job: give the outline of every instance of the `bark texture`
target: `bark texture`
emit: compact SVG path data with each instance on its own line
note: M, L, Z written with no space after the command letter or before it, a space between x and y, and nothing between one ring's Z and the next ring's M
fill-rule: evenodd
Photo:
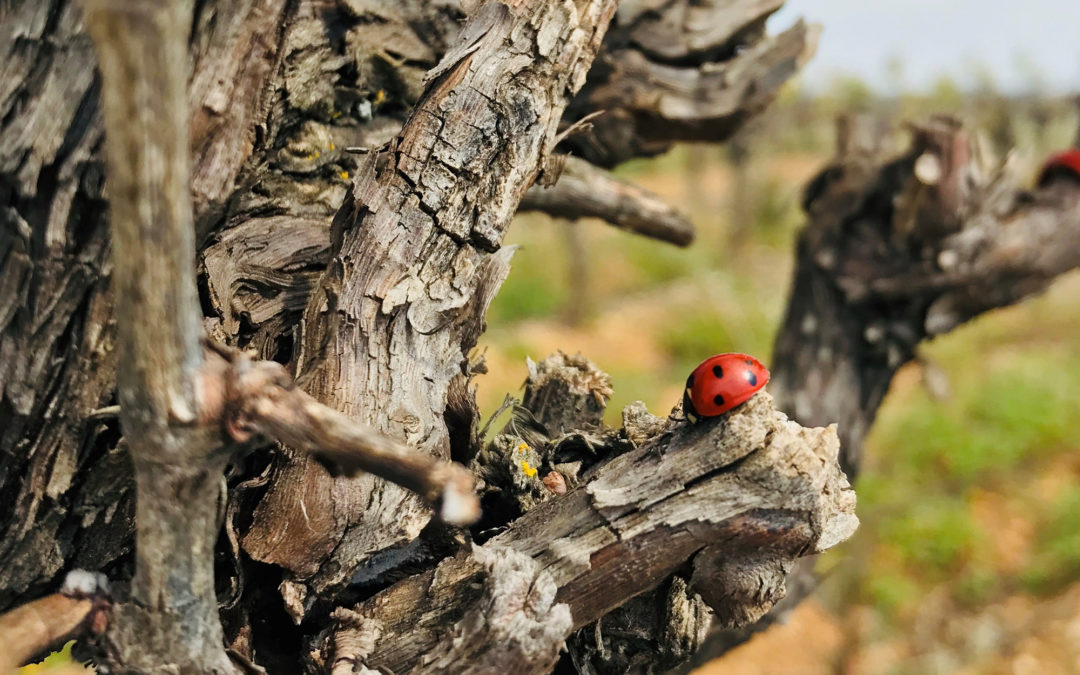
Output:
M120 586L119 624L96 652L143 641L144 614L158 602L183 608L136 667L151 671L154 656L221 641L181 617L214 611L209 549L220 518L225 521L214 572L229 653L239 668L249 659L278 672L294 672L321 632L339 658L320 662L329 669L349 668L383 652L379 627L360 608L397 580L463 559L480 567L482 601L460 605L469 646L443 640L430 651L430 668L470 653L482 667L550 668L567 634L637 594L637 604L664 608L652 634L665 664L688 657L709 620L706 599L733 621L746 620L776 599L788 561L827 540L814 517L784 542L768 539L769 559L758 568L771 591L760 597L700 590L743 575L741 563L726 572L697 538L710 527L730 528L733 547L747 546L755 522L671 527L634 533L644 545L679 543L683 564L697 554L701 570L629 556L647 575L623 586L616 560L603 559L607 577L554 575L531 551L487 540L546 502L580 500L593 470L664 432L666 423L635 407L621 431L601 427L605 378L581 367L575 381L550 376L513 418L545 456L528 460L545 471L533 476L499 445L484 449L468 379L484 367L466 356L483 328L483 313L509 268L511 251L499 247L510 218L537 175L556 191L562 162L550 155L556 144L606 165L658 150L676 139L720 139L767 103L812 49L813 31L800 26L776 39L761 30L772 5L672 2L615 9L609 0L548 3L365 2L357 0L202 0L180 24L191 27L187 125L176 121L176 101L158 117L188 130L163 140L190 151L190 223L194 223L203 324L212 338L287 364L301 386L345 418L297 402L288 430L264 414L254 429L293 442L271 463L262 452L235 459L222 480L226 454L178 473L134 449L132 432L155 417L122 399L126 446L112 409L118 360L117 329L142 310L160 317L124 339L130 347L162 331L182 341L166 352L227 367L196 348L191 316L190 275L174 301L114 307L112 291L126 293L119 278L183 278L183 271L136 264L107 233L106 199L128 198L123 179L104 179L101 86L80 11L67 0L0 3L0 350L0 489L12 497L0 515L0 608L41 596L73 565L106 571ZM357 441L356 421L436 457L471 461L484 489L485 521L468 533L432 521L422 500L372 477L331 478L303 454L304 440ZM579 163L566 176L585 175L631 198L634 212L611 210L611 199L591 213L643 233L682 242L689 227L647 194ZM192 527L141 531L140 563L151 572L132 581L135 477L157 489L139 500L140 523L165 515ZM167 400L151 411L185 421L189 390L166 386ZM615 581L606 598L581 607L552 593L592 595L603 578ZM660 108L645 100L642 79L667 83ZM192 245L166 239L143 233L162 257ZM653 32L684 43L668 54L648 40ZM133 359L127 365L144 377L162 364ZM202 559L171 567L170 548ZM572 646L572 658L586 668L596 655ZM745 448L776 460L781 474L788 454ZM155 206L168 214L186 199L182 195ZM339 466L377 468L370 456ZM542 208L572 216L558 199ZM116 277L108 257L113 243L119 256ZM432 502L440 500L422 480L416 484ZM218 501L224 482L229 488L228 507ZM214 655L210 670L232 668ZM128 108L133 122L152 111ZM598 51L608 65L589 70ZM307 423L303 439L287 435ZM612 620L632 621L631 609Z
M571 137L566 144L575 154L601 166L613 166L634 157L656 155L670 148L675 141L721 141L728 138L749 118L759 112L774 99L780 89L814 53L819 27L801 22L774 37L765 32L766 19L783 5L783 0L736 0L732 2L695 2L688 0L632 0L620 3L619 12L608 38L608 48L589 75L589 82L568 113L568 118L578 120L598 109L606 112L594 120L592 133Z
M85 17L98 57L106 135L110 230L119 353L125 355L118 367L117 391L122 427L134 469L137 492L135 570L127 599L114 609L115 622L106 639L110 660L132 670L231 674L217 609L214 579L214 551L225 487L222 475L229 457L218 427L199 423L207 414L200 309L195 281L195 233L190 195L186 97L188 30L192 20L192 4L180 1L144 5L121 0L85 0Z
M102 126L95 56L78 8L70 1L23 1L0 4L0 46L4 76L0 91L0 196L3 200L0 216L0 444L0 489L10 497L11 509L0 509L0 606L35 597L59 583L63 570L75 566L130 575L122 561L132 548L135 487L129 457L116 447L118 428L114 417L89 414L113 399L118 356L113 305L109 294L108 241L102 148ZM191 46L195 73L213 73L215 86L191 88L192 117L206 123L193 126L190 142L198 150L191 159L193 181L222 185L233 184L251 150L243 143L226 153L224 141L257 136L258 124L241 132L219 118L257 119L267 80L229 79L232 73L259 68L271 74L277 61L275 28L286 20L286 2L199 3L193 23L199 27ZM196 222L206 218L206 199L193 193Z
M103 570L130 549L133 531L129 460L93 441L105 425L87 420L87 413L109 401L115 383L116 347L106 268L109 251L103 189L104 171L99 153L102 134L92 44L82 31L78 14L69 3L20 2L0 5L0 135L0 371L0 490L6 497L0 518L0 607L42 596L69 564ZM90 529L113 544L102 547L86 533Z
M443 416L449 383L458 374L479 332L476 326L503 277L488 278L488 267L505 272L505 251L494 255L521 197L543 166L569 95L579 89L615 7L612 1L522 5L484 4L470 20L455 45L428 76L428 88L385 153L371 153L334 223L331 239L333 260L306 308L297 366L311 394L355 419L430 455L450 458L449 436ZM292 455L276 469L270 489L260 503L242 545L254 559L284 567L295 577L287 581L301 600L289 608L297 622L326 590L343 587L374 554L415 540L431 515L412 495L375 479L330 480L309 458Z
M992 309L1012 304L1042 290L1058 276L1080 265L1080 191L1074 179L1066 177L1035 191L1021 188L1006 166L987 154L979 137L953 119L942 117L911 126L911 149L897 157L883 157L870 130L857 117L840 120L838 157L807 186L804 202L809 221L799 239L791 300L777 340L772 388L794 418L805 424L840 422L843 465L851 477L858 473L863 441L895 372L914 357L918 343L944 333Z
M485 543L466 548L428 572L408 578L356 606L345 621L331 626L331 636L360 622L378 634L366 653L347 657L370 668L403 672L436 670L449 664L467 664L479 673L509 664L525 672L547 672L569 631L590 624L631 598L664 584L664 599L693 607L693 634L701 633L710 606L721 626L741 626L756 620L784 595L784 579L795 559L825 549L849 537L856 527L854 494L836 463L838 446L834 428L804 429L773 409L770 396L762 393L726 417L693 426L677 415L666 420L650 416L637 404L626 412L627 425L619 431L593 427L589 461L582 461L581 406L563 402L597 400L607 378L589 363L557 355L541 363L525 394L536 407L518 409L517 420L531 420L531 431L512 421L474 463L490 492L536 496L522 506L526 512ZM657 639L670 666L686 632L675 629ZM574 650L583 669L615 672L608 660ZM555 470L572 489L560 496L540 479ZM328 636L317 660L344 658L331 646L341 641ZM575 431L545 438L539 429L554 429L557 422L567 422ZM542 392L554 389L584 394L547 399ZM449 625L456 638L451 645L440 638ZM544 400L559 400L559 406L544 406ZM507 661L500 649L517 653Z

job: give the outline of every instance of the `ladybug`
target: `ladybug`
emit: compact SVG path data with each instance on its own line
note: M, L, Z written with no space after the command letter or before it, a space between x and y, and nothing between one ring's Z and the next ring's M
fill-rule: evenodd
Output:
M697 366L687 379L683 400L683 410L690 423L697 423L702 417L714 417L729 411L745 402L766 385L769 380L770 374L760 361L748 355L740 353L725 353L710 357Z
M1080 183L1080 149L1071 149L1063 151L1051 156L1044 164L1039 174L1037 181L1038 187L1045 187L1052 182L1060 178L1066 178Z

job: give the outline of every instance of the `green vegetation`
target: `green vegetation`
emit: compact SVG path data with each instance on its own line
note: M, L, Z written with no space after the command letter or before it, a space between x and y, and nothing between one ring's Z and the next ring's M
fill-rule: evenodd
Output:
M1048 506L1039 527L1037 546L1031 562L1022 575L1022 583L1030 591L1044 594L1056 591L1080 577L1080 529L1077 525L1077 516L1080 512L1080 486L1071 486Z
M930 346L927 352L938 359L950 376L953 392L948 401L935 401L909 377L899 377L868 442L869 467L856 485L863 524L858 550L876 551L873 558L896 563L880 573L875 563L863 567L865 574L844 579L848 596L874 605L892 621L902 621L926 593L945 583L958 606L986 606L1019 589L1042 594L1055 592L1080 578L1080 531L1075 522L1080 509L1080 489L1057 485L1076 481L1080 468L1072 459L1080 448L1080 432L1072 422L1080 395L1080 345L1065 336L1078 325L1074 302L1078 278L1064 281L1048 295L979 320ZM1001 526L1034 533L1011 548L996 540Z

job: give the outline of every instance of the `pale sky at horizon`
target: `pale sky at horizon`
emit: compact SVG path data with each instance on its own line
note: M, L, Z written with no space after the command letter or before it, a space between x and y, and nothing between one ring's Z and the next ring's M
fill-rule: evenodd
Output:
M903 63L904 83L909 90L927 89L944 74L950 76L962 86L972 86L980 66L991 74L999 89L1011 93L1029 93L1037 90L1057 94L1080 93L1080 0L825 0L788 0L784 8L770 20L770 33L788 28L799 16L823 26L817 52L804 69L803 84L818 91L842 74L856 75L880 91L891 93L887 65L891 58Z

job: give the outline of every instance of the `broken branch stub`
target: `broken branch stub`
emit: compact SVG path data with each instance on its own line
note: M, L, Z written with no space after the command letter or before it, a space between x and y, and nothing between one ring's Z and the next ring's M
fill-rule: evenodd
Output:
M433 570L402 581L357 606L354 612L380 627L379 636L363 660L366 666L400 672L424 668L427 654L452 652L460 664L478 661L493 669L509 662L530 672L542 672L546 659L519 661L522 651L545 655L562 644L572 629L591 623L690 565L689 589L709 602L725 626L755 620L783 595L784 574L796 558L824 550L849 537L857 525L854 494L837 464L838 444L835 427L804 429L774 409L769 394L762 393L724 417L694 426L673 417L641 446L598 464L580 487L541 502L491 540L444 561ZM507 584L522 588L554 588L554 593L536 590L542 597L484 621L459 621L451 617L471 616ZM529 617L567 610L570 619L542 635L530 627ZM476 649L476 645L487 645L497 631L513 657ZM493 559L522 560L532 564L491 565ZM454 641L445 640L445 626L454 625ZM676 631L680 640L694 639Z
M695 227L685 215L652 192L635 184L618 179L607 171L573 156L559 156L566 162L552 186L533 185L526 193L520 205L522 211L540 211L555 217L571 219L588 218L599 218L623 230L684 247L691 244L695 235Z
M233 440L245 443L254 432L292 448L312 455L334 475L353 476L365 472L393 482L421 496L434 506L444 522L459 525L472 524L479 515L479 504L475 495L472 475L462 466L419 453L373 430L318 402L293 383L282 365L269 361L253 362L243 353L231 352L225 387L224 424Z

